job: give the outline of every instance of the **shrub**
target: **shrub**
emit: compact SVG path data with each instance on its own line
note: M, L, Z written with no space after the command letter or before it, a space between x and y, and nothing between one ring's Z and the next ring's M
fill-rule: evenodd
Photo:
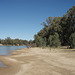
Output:
M53 47L57 47L61 45L61 42L60 42L58 33L53 34L55 35L50 35L49 40L48 38L49 46Z
M46 39L45 39L40 36L36 35L35 38L35 42L38 47L46 46Z

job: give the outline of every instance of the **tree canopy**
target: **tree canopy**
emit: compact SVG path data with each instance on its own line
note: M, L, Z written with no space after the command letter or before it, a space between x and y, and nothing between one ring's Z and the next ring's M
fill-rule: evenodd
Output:
M8 37L4 39L0 39L0 44L7 45L27 45L28 41L26 40L16 39L12 39L9 37Z
M44 22L41 24L45 27L43 29L38 32L35 36L34 40L37 46L44 46L44 42L46 46L56 46L57 47L61 45L70 45L71 46L70 42L71 42L72 39L69 39L71 37L72 38L73 35L73 39L75 35L71 34L74 33L75 33L75 6L74 6L68 10L66 14L62 17L51 17L51 16L46 19L46 23ZM44 40L45 39L47 40Z

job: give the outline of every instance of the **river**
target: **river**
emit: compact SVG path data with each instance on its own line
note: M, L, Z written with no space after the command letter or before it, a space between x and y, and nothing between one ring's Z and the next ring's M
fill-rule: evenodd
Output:
M13 50L18 50L24 48L26 48L26 46L0 46L0 55L10 55L10 52Z

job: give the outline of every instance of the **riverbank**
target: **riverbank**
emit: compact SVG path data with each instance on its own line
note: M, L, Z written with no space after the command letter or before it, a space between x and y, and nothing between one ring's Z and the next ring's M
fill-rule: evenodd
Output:
M14 50L18 50L24 48L28 48L25 46L0 46L0 55L10 55L10 52Z
M0 67L0 75L75 75L75 50L61 49L54 49L44 48L46 49L38 48L23 48L25 49L21 49L16 51L15 50L11 53L14 55L6 56L0 56L0 60L3 64L7 66L8 67L3 68L5 67Z

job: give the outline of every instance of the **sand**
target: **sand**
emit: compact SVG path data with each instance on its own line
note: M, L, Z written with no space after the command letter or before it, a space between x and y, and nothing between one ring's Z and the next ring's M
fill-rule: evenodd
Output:
M8 67L0 67L0 75L75 75L75 50L61 49L52 49L50 50L49 48L41 49L43 48L39 48L35 47L37 48L28 48L22 49L15 51L12 52L12 55L8 56L0 56L0 60L3 64L7 66Z

